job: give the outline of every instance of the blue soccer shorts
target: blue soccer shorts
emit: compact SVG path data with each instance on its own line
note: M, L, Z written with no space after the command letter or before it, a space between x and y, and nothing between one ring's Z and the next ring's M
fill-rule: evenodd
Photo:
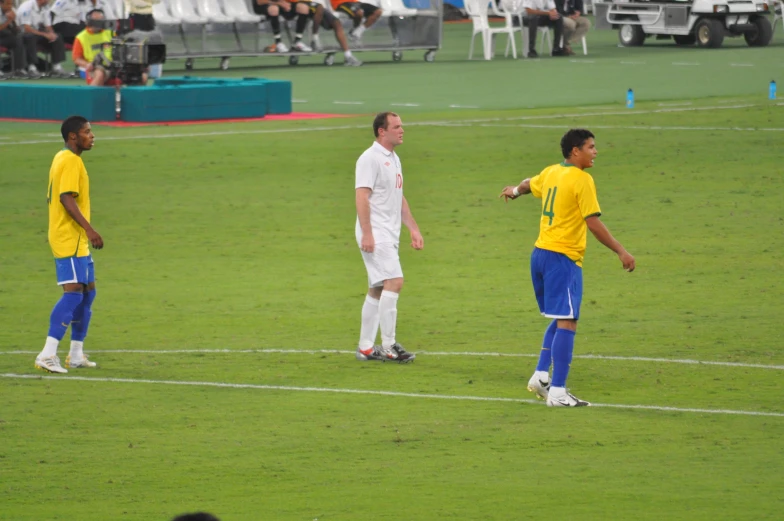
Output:
M79 257L74 256L70 257L55 259L56 272L58 285L62 285L70 283L80 283L86 285L95 281L94 263L91 254L87 256Z
M541 314L551 319L578 319L582 297L583 289L582 268L564 254L538 248L535 248L532 253L530 265L532 281L536 298Z

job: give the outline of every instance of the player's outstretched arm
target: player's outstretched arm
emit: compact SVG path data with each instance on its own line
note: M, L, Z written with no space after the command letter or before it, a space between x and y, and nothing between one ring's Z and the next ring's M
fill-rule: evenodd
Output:
M67 212L86 232L90 244L96 249L101 249L103 246L103 241L101 236L93 228L81 212L72 193L64 193L60 195L60 200Z
M412 241L411 245L414 249L419 250L423 249L424 245L424 241L420 231L411 211L406 199L403 196L402 207L402 213L401 217L402 221L410 231Z
M616 253L622 263L624 269L629 272L633 272L636 266L634 257L613 237L609 230L602 222L598 216L591 216L586 219L586 224L594 236L604 245Z
M522 195L531 193L530 184L530 179L524 179L519 185L515 186L508 186L504 188L498 198L504 198L506 203L509 199L515 199Z

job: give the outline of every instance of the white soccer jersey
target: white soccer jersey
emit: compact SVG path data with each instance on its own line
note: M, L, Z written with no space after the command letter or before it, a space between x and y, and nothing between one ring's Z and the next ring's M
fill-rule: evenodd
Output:
M37 30L52 26L49 5L47 4L40 8L35 0L27 0L19 6L17 10L18 20L18 25L23 26L28 25Z
M403 193L403 182L402 167L399 157L393 151L389 151L377 142L376 142L359 157L356 164L356 177L355 188L369 187L372 191L369 199L370 205L370 221L375 243L399 243L401 224ZM356 236L358 243L361 243L362 231L357 217L356 226Z

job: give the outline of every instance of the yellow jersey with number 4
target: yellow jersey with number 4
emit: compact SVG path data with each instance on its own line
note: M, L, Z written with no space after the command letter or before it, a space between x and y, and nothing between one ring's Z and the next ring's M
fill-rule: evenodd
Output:
M542 215L540 221L540 232L535 247L564 254L581 266L585 254L587 225L585 219L591 216L601 215L594 182L592 176L583 170L565 162L545 168L541 173L530 180L531 195L542 199Z
M82 158L66 148L57 153L53 160L50 170L47 197L49 212L48 240L55 258L62 258L74 256L81 257L89 255L89 250L86 232L68 213L60 200L60 195L64 193L70 193L74 196L77 206L86 220L90 223L90 206L89 179Z

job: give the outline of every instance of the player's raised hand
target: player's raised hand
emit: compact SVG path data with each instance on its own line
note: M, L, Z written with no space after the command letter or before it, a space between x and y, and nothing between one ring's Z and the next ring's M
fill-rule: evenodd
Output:
M619 258L623 264L623 268L629 272L633 272L636 266L635 259L630 253L624 250L620 255L619 253Z
M510 199L515 199L520 196L515 196L514 193L514 189L518 187L514 186L506 186L502 191L502 192L499 196L499 198L504 198L505 202L506 202Z
M411 231L411 241L412 239L411 246L416 250L422 250L424 247L424 241L422 236L420 232L416 231Z
M103 249L103 240L100 234L91 228L90 230L86 230L87 237L90 243L95 249Z

